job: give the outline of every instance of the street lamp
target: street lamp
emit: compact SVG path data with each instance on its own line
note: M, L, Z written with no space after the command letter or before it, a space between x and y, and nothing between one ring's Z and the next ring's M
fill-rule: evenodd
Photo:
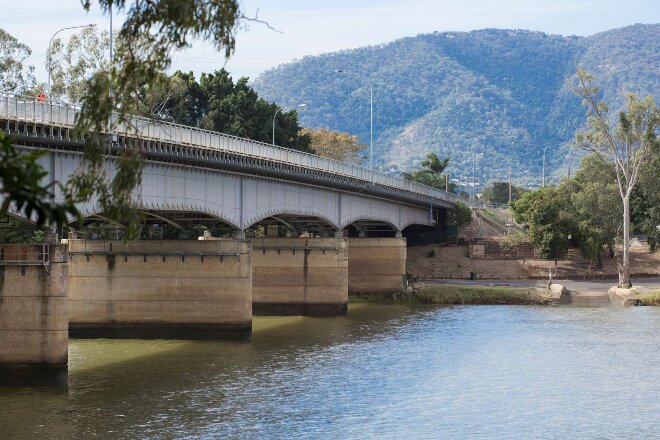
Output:
M545 187L545 176L546 158L546 149L550 147L550 145L549 145L543 148L543 162L542 181L542 186Z
M275 146L275 123L277 114L281 112L283 108L279 108L275 113L273 116L272 129L272 145ZM307 104L305 103L303 103L298 105L298 108L302 108L306 106Z
M369 169L370 175L373 179L372 171L373 167L373 88L371 80L367 79L363 77L347 71L341 70L335 70L335 73L340 74L348 74L360 79L368 82L370 90L370 135L369 158Z
M72 29L92 27L96 27L96 24L88 24L86 25L67 27L60 29L54 33L49 42L47 56L48 65L48 69L47 98L51 102L51 48L52 42L56 35L60 32L66 30Z

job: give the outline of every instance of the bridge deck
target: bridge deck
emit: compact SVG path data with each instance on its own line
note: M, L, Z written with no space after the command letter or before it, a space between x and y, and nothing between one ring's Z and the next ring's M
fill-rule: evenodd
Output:
M366 168L325 158L311 154L198 128L140 117L131 117L126 121L120 121L116 115L116 127L113 134L131 139L137 139L205 150L212 152L228 153L258 160L264 163L278 163L299 168L322 175L331 175L360 182L374 187L389 188L399 193L403 192L425 203L433 203L443 206L452 206L459 198L445 191L379 172L371 172ZM61 104L36 102L30 99L18 98L0 94L0 120L22 122L52 127L49 136L53 136L53 128L73 129L78 108Z

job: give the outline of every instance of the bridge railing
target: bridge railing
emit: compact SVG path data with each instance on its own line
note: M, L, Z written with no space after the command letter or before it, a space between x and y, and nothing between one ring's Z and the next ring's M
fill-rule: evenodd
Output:
M380 172L374 172L360 166L342 162L299 151L203 129L136 116L131 117L123 121L115 114L115 133L130 136L138 136L143 139L163 141L186 146L200 147L213 150L230 152L251 157L270 160L343 176L448 202L453 202L461 198L442 190ZM78 107L49 102L38 102L32 98L18 97L0 94L0 115L7 118L70 127L74 126Z

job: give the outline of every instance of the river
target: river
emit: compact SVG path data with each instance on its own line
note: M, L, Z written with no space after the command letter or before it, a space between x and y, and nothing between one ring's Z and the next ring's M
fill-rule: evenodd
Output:
M416 307L362 304L350 307L348 316L332 318L255 317L252 341L71 340L68 387L0 387L0 438L20 439L135 438L356 438L531 439L540 438L587 439L648 439L660 437L660 308L642 307L624 309L520 306Z

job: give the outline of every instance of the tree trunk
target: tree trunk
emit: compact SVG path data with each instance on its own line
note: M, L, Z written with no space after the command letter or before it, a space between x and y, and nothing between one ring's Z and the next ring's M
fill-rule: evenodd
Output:
M628 194L623 200L623 252L621 264L619 266L619 287L624 288L628 288L632 287L630 280L630 258L629 254L630 242L630 218L629 205L630 195Z

